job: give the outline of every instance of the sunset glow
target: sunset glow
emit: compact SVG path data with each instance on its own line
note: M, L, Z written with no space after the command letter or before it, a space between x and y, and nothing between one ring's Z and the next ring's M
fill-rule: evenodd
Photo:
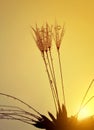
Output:
M63 77L65 94L67 112L70 116L76 113L80 106L79 105L81 102L84 94L89 84L94 77L94 0L78 0L80 1L72 0L46 0L48 1L40 0L0 0L0 92L6 93L12 95L21 99L29 104L35 108L41 113L47 114L48 110L56 115L51 91L49 85L45 67L43 63L41 55L32 36L32 31L31 26L36 27L36 23L39 27L48 22L49 24L54 26L56 22L63 27L64 24L64 36L60 45L61 59ZM0 120L0 130L5 130L7 127L7 130L33 130L37 130L32 126L28 126L30 125L20 123L16 121L10 121ZM60 76L56 52L53 51L55 47L54 41L52 44L52 51L53 61L55 69L57 86L58 87L59 95L62 104L63 98L62 89L61 85ZM79 120L88 116L94 114L94 100L89 102L88 107L81 110L78 116ZM18 105L18 103L13 100L11 101L7 98L0 98L0 104L7 105ZM94 96L94 89L91 89L87 98L86 101L91 97ZM24 108L21 103L19 107Z
M81 120L88 117L90 114L89 110L85 108L83 108L80 112L78 116L78 119Z

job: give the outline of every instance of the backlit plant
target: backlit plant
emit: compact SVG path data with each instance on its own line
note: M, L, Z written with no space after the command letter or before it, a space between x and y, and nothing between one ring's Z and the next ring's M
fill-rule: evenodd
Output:
M0 105L0 119L4 119L17 120L28 124L33 125L38 128L49 130L93 130L94 128L94 121L93 116L90 117L82 121L80 121L78 120L78 116L80 112L87 104L89 102L94 98L94 96L90 97L84 104L87 94L91 87L94 81L94 78L91 82L83 98L79 109L77 113L73 116L69 117L67 116L66 103L64 86L63 81L62 69L60 52L60 48L64 34L64 25L62 28L60 25L56 24L55 26L51 26L47 23L46 22L45 26L38 27L37 24L35 27L31 27L33 32L33 37L38 48L39 49L45 65L46 70L48 77L49 82L55 107L56 113L56 115L51 114L53 113L48 112L49 118L42 114L31 106L18 98L4 93L0 93L1 96L5 96L10 98L16 100L21 103L28 107L29 109L34 111L34 113L28 111L24 109L17 106ZM55 71L52 54L52 49L53 43L55 44L58 57L58 59L60 74L62 90L62 94L63 102L60 102L58 90L58 85L56 81L56 76Z

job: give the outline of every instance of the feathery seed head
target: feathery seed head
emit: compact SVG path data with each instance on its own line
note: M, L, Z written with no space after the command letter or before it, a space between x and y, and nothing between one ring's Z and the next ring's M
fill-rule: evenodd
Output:
M63 28L61 26L57 25L56 24L54 28L55 32L55 36L54 36L57 49L59 50L62 40L62 39L64 35L64 25Z
M49 48L51 48L52 38L52 27L50 27L46 22L46 25L45 26L41 26L41 28L38 28L36 24L36 28L34 28L32 27L33 32L34 30L35 36L36 37L33 36L34 39L38 47L41 52L48 51Z

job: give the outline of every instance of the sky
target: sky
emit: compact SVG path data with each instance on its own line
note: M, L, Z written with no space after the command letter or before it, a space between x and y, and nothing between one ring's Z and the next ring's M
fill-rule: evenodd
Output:
M93 37L94 31L94 1L92 0L44 0L0 0L0 92L6 93L17 97L30 104L40 112L45 115L49 110L53 113L55 113L55 110L47 77L45 68L41 57L40 52L37 48L32 36L31 26L35 26L36 23L40 26L43 25L47 22L52 25L54 25L56 20L62 27L65 23L65 32L61 47L61 54L63 73L64 82L66 99L66 105L69 116L74 115L78 111L80 104L85 92L94 76L94 35ZM4 130L8 130L12 129L17 130L23 129L24 130L32 130L30 129L37 130L34 127L17 121L10 121L0 120L0 129ZM94 102L93 100L85 107L87 115L91 115L94 114L93 109L94 111ZM0 97L0 104L18 104L18 103L13 100L11 102L10 99L4 97ZM86 100L93 96L94 90L93 85L88 95ZM19 104L21 107L25 107L21 104ZM55 57L54 52L52 57ZM59 65L56 65L57 70ZM57 77L58 81L59 79L58 75Z

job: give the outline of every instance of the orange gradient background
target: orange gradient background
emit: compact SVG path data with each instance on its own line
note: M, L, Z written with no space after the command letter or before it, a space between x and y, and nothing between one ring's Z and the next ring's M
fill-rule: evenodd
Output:
M65 23L65 34L62 43L61 48L61 52L63 72L66 100L67 111L69 116L76 114L79 108L82 99L87 88L91 81L94 77L94 0L78 0L80 1L72 0L15 0L0 0L0 92L6 93L17 97L30 104L40 112L47 115L48 110L55 114L55 110L48 81L45 68L39 51L36 46L32 36L31 26L35 26L36 22L39 26L47 22L50 24L54 24L56 20L62 27ZM18 130L24 129L22 130L37 130L33 127L18 121L10 121L0 120L0 130L9 130L11 129ZM86 107L87 113L86 111L86 116L94 114L94 101L92 100ZM0 104L7 104L11 104L9 100L11 100L0 96ZM88 95L86 101L89 97L93 96L94 92L93 85L91 90ZM57 76L58 86L60 86L60 79L57 71ZM56 54L53 52L54 60L56 59ZM12 100L12 104L17 105L15 101ZM58 63L55 66L58 71ZM60 91L60 97L62 100L62 95ZM21 108L23 106L20 104Z

